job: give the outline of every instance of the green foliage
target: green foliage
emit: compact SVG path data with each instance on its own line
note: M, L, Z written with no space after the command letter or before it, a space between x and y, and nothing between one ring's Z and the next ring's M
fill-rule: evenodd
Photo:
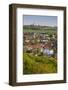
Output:
M36 74L49 73L56 73L57 71L57 63L56 59L52 57L42 56L35 56L29 53L24 53L23 58L23 73L26 74Z

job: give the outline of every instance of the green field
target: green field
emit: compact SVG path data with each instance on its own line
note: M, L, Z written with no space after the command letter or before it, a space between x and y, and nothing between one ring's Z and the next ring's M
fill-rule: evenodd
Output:
M23 74L41 74L45 73L43 74L50 73L57 73L57 63L56 59L52 57L42 56L35 56L29 53L24 53L23 56Z
M58 33L57 32L57 30L51 29L46 29L48 30L43 29L39 30L27 29L23 29L23 32L30 32L41 33L54 34Z

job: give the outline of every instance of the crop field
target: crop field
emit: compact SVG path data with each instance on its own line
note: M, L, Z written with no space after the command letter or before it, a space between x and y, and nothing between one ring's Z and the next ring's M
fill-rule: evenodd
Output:
M43 29L39 30L27 29L23 29L23 32L32 32L36 33L34 32L39 33L43 33L52 34L56 34L58 32L56 30L52 29Z
M29 53L24 53L23 56L23 74L26 74L24 75L29 74L41 74L46 73L44 74L51 73L57 73L57 60L56 59L52 57L42 56L35 56Z

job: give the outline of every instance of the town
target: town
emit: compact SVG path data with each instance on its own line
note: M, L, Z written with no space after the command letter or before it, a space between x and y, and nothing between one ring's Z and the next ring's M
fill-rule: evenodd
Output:
M24 32L23 35L23 44L24 44L23 48L24 52L26 52L36 56L38 56L42 55L50 57L50 56L56 58L57 58L57 35L55 34L50 34L50 35L44 32L45 33L28 32Z

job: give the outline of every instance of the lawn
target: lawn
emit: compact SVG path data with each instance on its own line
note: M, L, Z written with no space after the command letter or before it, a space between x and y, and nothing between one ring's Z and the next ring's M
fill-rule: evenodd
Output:
M45 73L43 74L50 73L57 73L57 60L55 58L46 56L35 56L30 53L24 53L23 56L23 74L41 74Z

